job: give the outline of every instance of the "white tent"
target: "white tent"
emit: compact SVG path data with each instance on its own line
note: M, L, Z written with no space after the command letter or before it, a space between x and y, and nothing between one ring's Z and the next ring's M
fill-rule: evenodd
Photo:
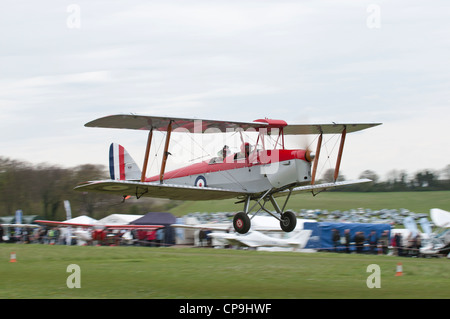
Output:
M107 216L102 219L98 220L98 224L103 225L127 225L133 221L139 218L143 217L143 215L139 215L119 214L110 214L112 215Z
M98 221L95 219L85 215L82 215L65 221L63 221L69 223L82 224L90 225L92 224L96 224Z
M60 238L65 238L66 240L67 245L71 245L71 238L77 238L77 241L78 245L82 245L86 242L84 239L80 239L80 236L73 236L73 234L80 233L87 233L87 231L83 230L82 231L82 226L73 227L76 229L73 233L72 227L65 228L67 227L62 227L60 230ZM69 219L63 222L78 224L81 225L93 225L97 224L98 221L95 219L85 215L82 215L77 217Z

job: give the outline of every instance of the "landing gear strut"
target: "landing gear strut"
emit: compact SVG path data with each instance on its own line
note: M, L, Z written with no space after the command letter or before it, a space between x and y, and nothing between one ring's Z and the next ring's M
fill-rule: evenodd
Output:
M233 226L236 232L243 234L247 233L249 231L251 224L251 220L247 214L258 204L260 207L255 213L252 217L256 216L256 214L262 210L268 213L280 221L280 226L282 230L286 232L290 232L294 230L296 226L297 220L294 212L288 210L283 213L285 207L290 197L290 192L287 197L282 209L278 205L275 199L270 192L273 190L269 190L262 195L259 199L252 198L248 195L244 202L244 211L236 213L233 219ZM275 209L279 216L276 215L264 207L267 201L270 201ZM250 200L255 199L256 203L249 209Z

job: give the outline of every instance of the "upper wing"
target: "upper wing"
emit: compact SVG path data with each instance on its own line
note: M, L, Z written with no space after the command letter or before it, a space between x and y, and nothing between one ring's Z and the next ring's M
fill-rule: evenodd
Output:
M153 230L164 227L165 226L159 225L114 225L92 224L86 224L78 223L64 222L44 220L37 220L34 222L41 224L48 225L46 226L65 227L100 227L112 229L140 229Z
M233 227L231 222L224 224L217 224L209 223L192 225L180 224L172 224L171 227L186 229L193 229L197 230L206 229L218 231L229 231L231 228L234 232ZM252 230L268 232L283 232L283 231L279 226L275 227L263 226L257 226L251 225Z
M246 122L232 121L224 121L203 119L168 117L152 116L136 115L112 115L97 119L85 124L86 127L119 128L123 129L146 130L154 129L152 130L166 131L170 122L172 122L172 131L188 131L192 133L212 133L225 132L228 130L234 130L237 128L241 128L245 130L251 128L258 129L269 125L266 123Z
M80 191L90 191L121 195L123 196L130 195L141 197L141 196L159 198L166 198L176 200L204 200L225 199L234 198L240 195L248 194L242 191L235 191L209 187L202 187L166 184L161 184L158 182L140 182L132 181L110 180L103 180L101 181L97 181L87 182L76 187L75 190Z
M367 179L357 179L359 180L342 181L330 183L326 183L313 185L300 186L292 189L292 194L296 194L306 192L314 192L314 191L318 192L325 191L325 190L337 187L356 184L363 183L371 182L373 180ZM275 197L287 196L290 192L290 189L275 193L272 195Z
M152 130L166 131L170 123L172 123L172 131L187 131L191 133L212 133L225 132L239 128L246 130L251 128L257 130L264 128L283 128L284 134L291 134L295 135L306 134L336 134L341 133L345 127L348 133L355 132L382 124L380 123L364 123L330 124L298 124L288 125L285 121L279 120L260 119L253 122L229 121L188 118L168 117L127 114L120 114L103 117L84 124L87 127L116 128L124 129L145 130Z
M173 224L170 226L176 228L189 229L197 230L206 229L220 231L227 231L233 228L231 221L230 223L224 224L214 224L210 223L202 224L191 225L181 224Z
M45 225L57 227L60 226L65 226L70 227L68 226L81 227L91 227L98 226L95 224L86 224L78 223L62 222L58 221L42 220L36 220L35 222L39 224L43 224Z
M293 135L305 135L312 134L310 135L319 134L341 134L345 127L347 133L355 132L383 124L381 123L351 123L349 124L318 124L306 125L300 124L288 125L283 128L284 134Z
M28 228L37 228L41 226L34 224L0 224L0 226L5 227L14 227L23 228L21 227Z

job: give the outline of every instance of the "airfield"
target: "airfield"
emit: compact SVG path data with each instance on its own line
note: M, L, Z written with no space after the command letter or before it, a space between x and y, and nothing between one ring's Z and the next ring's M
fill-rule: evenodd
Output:
M447 258L406 258L378 255L318 253L271 252L205 248L171 248L83 246L0 244L2 282L0 298L89 299L236 299L304 299L327 298L336 299L359 298L381 299L402 298L448 298L450 290L449 264ZM66 270L71 263L80 266L80 288L68 288L67 281L71 273ZM372 272L367 272L368 266L374 264L380 267L380 288L368 288L367 281ZM398 262L402 263L402 276L396 276ZM10 254L14 249L16 262L10 262Z
M74 246L31 244L0 244L0 270L2 281L0 288L0 298L5 299L183 299L340 299L356 298L379 299L405 298L410 299L437 298L448 299L450 292L449 260L445 258L410 258L382 255L351 254L324 252L308 253L284 251L280 252L171 246L167 247L116 246ZM332 206L344 210L348 207L371 207L376 210L385 207L407 207L418 214L427 212L426 207L439 206L448 209L448 192L420 192L416 193L355 194L337 193L323 193L319 203L331 211ZM66 269L73 264L80 266L80 288L68 288L67 281L71 273ZM380 269L380 288L369 288L367 283L372 273L367 270L369 265L378 265ZM299 202L293 201L299 207L319 207L309 196L297 196ZM396 276L398 263L402 263L402 276ZM217 211L222 208L228 209L228 201L221 201L223 206L217 206ZM212 213L219 202L209 202ZM13 251L17 262L10 262ZM190 211L185 205L184 211Z

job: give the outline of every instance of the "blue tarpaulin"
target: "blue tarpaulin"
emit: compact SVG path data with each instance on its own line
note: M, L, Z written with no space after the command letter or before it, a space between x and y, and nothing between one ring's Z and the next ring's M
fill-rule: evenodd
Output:
M388 230L390 234L391 226L388 224L380 224L358 223L342 223L320 222L304 222L304 229L309 229L313 231L305 248L324 250L334 250L334 244L332 238L332 230L335 229L339 231L340 237L343 237L346 229L350 229L350 242L354 243L354 238L356 232L362 231L366 239L364 243L368 243L369 236L372 230L376 230L376 238L379 239L384 231ZM338 248L340 250L344 250L345 245L340 244ZM350 246L351 251L355 249L354 244Z

